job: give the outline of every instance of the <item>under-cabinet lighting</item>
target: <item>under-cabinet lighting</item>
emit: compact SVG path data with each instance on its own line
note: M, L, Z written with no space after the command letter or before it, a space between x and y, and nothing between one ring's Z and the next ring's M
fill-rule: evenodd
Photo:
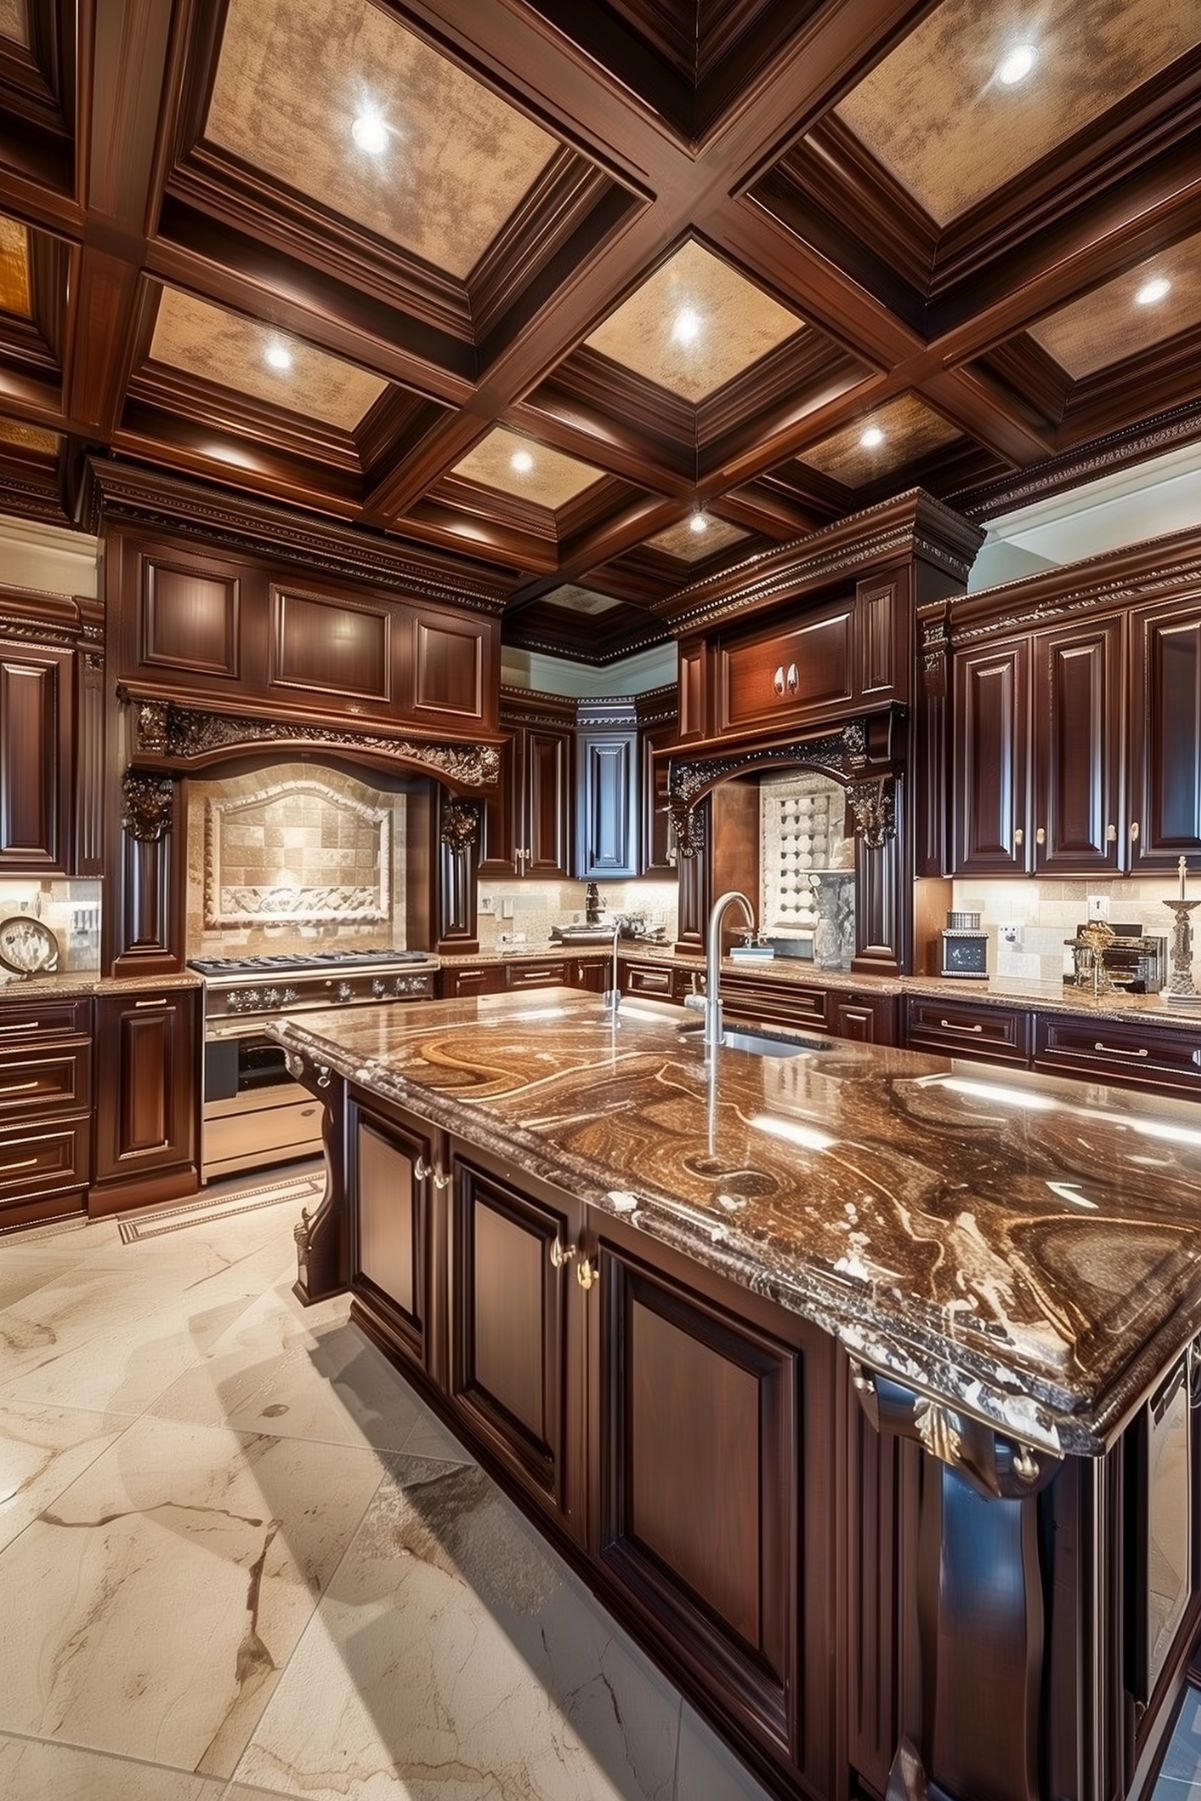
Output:
M1037 61L1037 50L1032 44L1026 43L1016 46L1007 53L998 66L996 72L997 79L1004 85L1013 86L1024 80L1032 71Z
M775 1137L813 1151L824 1151L833 1147L837 1142L836 1138L818 1129L802 1123L769 1115L756 1115L749 1120L751 1127Z

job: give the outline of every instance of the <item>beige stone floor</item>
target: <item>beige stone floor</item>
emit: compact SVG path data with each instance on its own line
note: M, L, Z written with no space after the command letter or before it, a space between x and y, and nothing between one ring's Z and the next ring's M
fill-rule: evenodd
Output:
M348 1319L342 1300L303 1311L293 1297L292 1207L276 1206L125 1246L112 1222L0 1241L0 1794L8 1801L249 1801L267 1795L360 1801L749 1801L762 1793Z

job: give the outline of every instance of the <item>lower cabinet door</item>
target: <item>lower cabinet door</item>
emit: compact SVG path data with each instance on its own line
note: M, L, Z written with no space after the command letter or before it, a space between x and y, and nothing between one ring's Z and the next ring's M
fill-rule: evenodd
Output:
M472 1437L487 1448L531 1496L576 1538L582 1541L583 1391L583 1294L575 1274L583 1210L563 1196L530 1194L531 1179L523 1173L521 1192L474 1152L453 1153L449 1239L449 1397Z
M184 1166L196 1159L197 1086L199 1079L199 990L167 991L161 994L132 992L97 997L97 1039L96 1176L101 1181Z
M828 1677L834 1620L833 1578L828 1557L831 1391L830 1348L813 1333L811 1350L776 1338L768 1326L727 1312L688 1277L666 1274L657 1248L653 1268L602 1227L589 1318L590 1388L599 1437L596 1451L593 1550L669 1659L683 1664L723 1714L825 1794L831 1754Z
M352 1101L348 1121L351 1210L351 1285L356 1296L367 1302L377 1324L396 1351L426 1371L430 1363L431 1197L442 1175L435 1136L419 1122L374 1112Z

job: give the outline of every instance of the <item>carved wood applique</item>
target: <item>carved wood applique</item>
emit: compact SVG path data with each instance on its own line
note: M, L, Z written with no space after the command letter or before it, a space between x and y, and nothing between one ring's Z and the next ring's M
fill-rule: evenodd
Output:
M479 806L469 801L451 801L444 805L441 816L440 835L442 843L454 852L466 851L478 842L481 826L481 816Z
M170 776L128 771L124 777L122 787L122 825L128 836L141 843L154 843L162 840L171 827L176 785Z

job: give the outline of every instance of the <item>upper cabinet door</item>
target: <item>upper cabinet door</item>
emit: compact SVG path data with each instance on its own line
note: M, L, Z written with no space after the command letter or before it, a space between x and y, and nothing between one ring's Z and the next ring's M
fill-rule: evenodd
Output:
M412 622L413 716L427 720L430 726L477 726L494 716L496 684L491 666L494 632L491 622L480 618L425 610L416 614Z
M797 624L784 629L778 625L722 641L719 652L718 685L719 732L737 732L753 726L785 725L814 716L822 717L841 705L851 704L855 694L854 599L850 597L805 614Z
M1035 872L1072 874L1123 868L1121 717L1122 621L1116 617L1085 625L1078 624L1038 634L1034 639L1035 851Z
M641 828L640 861L642 873L674 874L676 868L672 843L672 832L668 801L668 782L669 766L667 758L654 759L654 749L675 742L675 728L669 725L640 733L641 785Z
M637 735L633 732L598 735L582 734L578 743L579 775L577 802L577 876L581 879L609 879L630 877L637 873L638 823Z
M4 646L0 648L0 874L66 872L72 752L72 689L73 655L70 651Z
M1130 863L1133 869L1174 869L1182 853L1191 859L1201 856L1201 600L1136 609L1130 617L1131 643L1130 741L1131 745L1129 820Z
M1026 873L1030 866L1029 789L1030 677L1030 640L1021 638L989 650L956 654L954 663L953 873L1001 875Z
M569 805L570 797L572 733L551 728L530 728L523 732L524 747L523 796L522 873L539 877L566 878L569 874Z
M520 790L522 771L522 735L519 730L509 733L500 751L500 775L496 794L482 801L480 856L477 873L482 876L515 877L519 870L516 853L521 822Z

